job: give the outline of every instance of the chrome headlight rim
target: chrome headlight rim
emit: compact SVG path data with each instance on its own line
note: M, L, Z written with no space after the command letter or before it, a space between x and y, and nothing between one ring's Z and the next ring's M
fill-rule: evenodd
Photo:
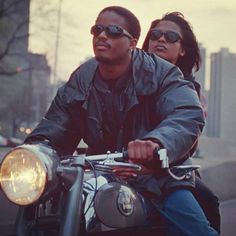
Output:
M43 153L39 151L37 147L34 145L28 145L24 144L24 145L19 146L8 152L4 157L1 164L0 169L0 177L1 181L0 182L1 188L8 200L17 205L20 205L24 206L33 204L39 200L45 191L48 179L48 171L47 164L45 160L46 159L47 159ZM10 164L6 162L11 162L17 166L17 163L13 163L15 158L15 161L20 161L20 158L15 154L20 153L24 153L24 152L28 153L34 160L26 160L30 162L30 161L34 162L35 160L35 165L38 165L39 172L42 171L41 181L38 192L33 197L32 195L32 199L26 194L19 200L17 197L17 192L16 188L19 186L15 185L15 192L16 194L14 196L14 173L17 172L15 169L14 171L14 167L8 166L6 166ZM26 175L32 176L35 178L39 177L34 171L26 168L26 173L21 172L21 174ZM8 183L7 181L9 180L3 180L7 177L4 173L5 170L6 172L8 167L9 167L8 173L10 170L10 179ZM27 184L23 183L23 187ZM11 172L11 167L14 172ZM23 157L22 162L24 162ZM23 178L22 176L19 178ZM12 182L11 184L10 182L11 180ZM19 160L16 159L19 158Z

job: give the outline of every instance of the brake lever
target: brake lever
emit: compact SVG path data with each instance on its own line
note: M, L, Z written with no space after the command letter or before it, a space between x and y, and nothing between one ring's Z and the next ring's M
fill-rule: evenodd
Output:
M127 168L132 169L136 171L140 171L141 170L141 166L136 164L131 163L127 163L121 162L120 163L115 161L116 162L105 162L99 163L95 166L101 166L101 165L105 166L103 165L113 168Z

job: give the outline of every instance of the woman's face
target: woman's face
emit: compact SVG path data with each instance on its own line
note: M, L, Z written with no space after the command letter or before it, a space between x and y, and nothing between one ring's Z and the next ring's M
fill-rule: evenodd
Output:
M169 38L173 39L176 35L177 39L175 42L169 42L175 40L170 40L168 39L168 34L166 37L162 33L162 36L158 39L150 39L149 42L149 47L148 51L155 54L168 61L174 64L176 64L177 61L179 57L184 56L185 52L185 51L181 43L181 38L183 38L181 30L179 26L175 23L171 21L164 21L164 20L160 22L151 30L158 30L164 33L168 32L169 31L171 37L169 37ZM179 36L181 37L179 39L178 36ZM177 33L178 35L175 34Z

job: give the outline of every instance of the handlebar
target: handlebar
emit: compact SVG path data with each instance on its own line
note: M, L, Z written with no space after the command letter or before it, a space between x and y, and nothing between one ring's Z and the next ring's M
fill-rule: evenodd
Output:
M138 164L123 162L127 160L128 160L128 155L127 151L123 151L125 152L120 152L114 153L108 152L105 154L93 155L89 156L85 156L85 160L94 162L93 161L97 162L94 165L95 169L106 171L108 171L115 167L118 168L127 168L131 170L138 171L142 170L141 169L141 166L137 165Z
M142 169L140 165L132 163L128 163L124 161L128 160L128 155L127 151L123 151L125 152L116 152L114 153L108 152L105 154L93 155L89 156L85 156L85 160L90 161L96 163L94 165L95 169L105 171L110 171L114 168L128 168L129 170L140 171ZM154 158L158 158L160 160L162 168L167 170L168 174L173 178L177 180L182 180L189 177L191 172L201 167L198 165L185 165L175 166L169 167L169 162L166 149L156 149L154 152ZM180 170L184 172L180 177L172 172L176 170Z
M105 154L101 154L95 155L85 156L85 159L89 161L103 161L107 160L124 161L126 158L127 160L127 152L116 152L114 153L108 152Z

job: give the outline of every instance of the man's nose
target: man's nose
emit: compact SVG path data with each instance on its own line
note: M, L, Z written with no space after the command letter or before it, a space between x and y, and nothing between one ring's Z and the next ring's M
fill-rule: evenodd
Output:
M105 30L104 30L96 37L101 38L107 38L107 36L105 32Z

